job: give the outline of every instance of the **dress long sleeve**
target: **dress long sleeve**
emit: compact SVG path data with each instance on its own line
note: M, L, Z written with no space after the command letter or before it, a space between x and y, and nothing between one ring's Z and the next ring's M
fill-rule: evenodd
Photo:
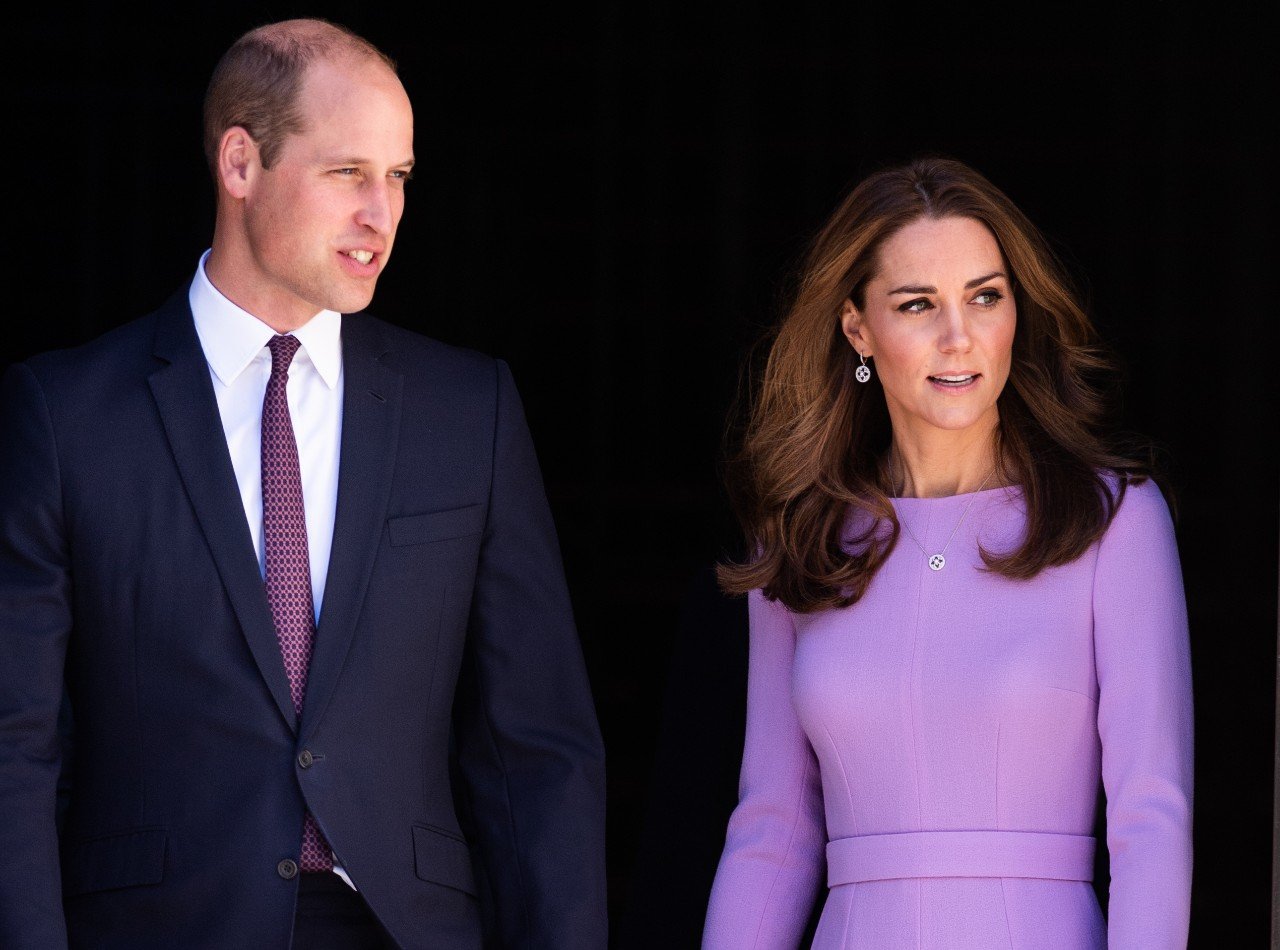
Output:
M1108 940L1110 950L1185 948L1188 934L1192 859L1191 833L1193 720L1187 618L1177 550L1168 510L1157 488L1149 482L1129 489L1113 522L1100 545L1094 579L1094 640L1099 692L1098 727L1101 744L1111 871Z
M818 762L793 707L791 688L796 631L789 613L781 603L767 601L758 590L749 595L750 641L746 735L738 803L728 825L726 846L714 881L703 940L704 950L735 950L798 947L822 880L826 837Z

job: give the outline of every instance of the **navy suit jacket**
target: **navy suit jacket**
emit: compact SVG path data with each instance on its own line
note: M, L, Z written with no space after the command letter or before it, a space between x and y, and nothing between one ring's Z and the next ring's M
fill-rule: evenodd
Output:
M0 948L288 948L298 880L289 874L307 808L387 930L404 948L603 948L604 940L603 752L535 454L507 366L359 315L343 318L344 391L338 498L328 579L302 715L296 716L211 384L183 288L160 310L76 350L46 354L11 368L5 377L0 442ZM73 722L69 747L59 716ZM65 816L55 805L62 776Z

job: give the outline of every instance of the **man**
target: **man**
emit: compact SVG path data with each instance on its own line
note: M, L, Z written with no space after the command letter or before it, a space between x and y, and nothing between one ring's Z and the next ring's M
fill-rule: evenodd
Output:
M351 313L367 306L392 249L413 161L411 106L389 60L362 39L323 21L297 20L265 26L242 37L218 64L206 101L206 147L218 194L215 236L192 281L158 311L75 351L47 354L11 368L4 380L0 476L0 947L23 948L535 947L562 950L604 947L602 750L537 463L506 365Z

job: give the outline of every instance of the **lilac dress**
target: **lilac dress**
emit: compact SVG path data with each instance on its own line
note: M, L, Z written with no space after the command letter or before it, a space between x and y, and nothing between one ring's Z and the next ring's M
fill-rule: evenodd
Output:
M942 548L970 501L973 505L947 549L945 569L935 572L905 531L863 599L850 608L799 616L754 592L750 598L751 635L747 732L739 795L712 893L703 948L797 948L818 889L828 888L814 948L1052 950L1184 948L1187 941L1191 871L1192 708L1186 613L1176 547L1168 510L1157 488L1149 482L1130 488L1105 537L1074 562L1019 582L982 570L977 545L1008 551L1021 539L1025 510L1016 487L940 499L895 499L898 512L930 554ZM1108 921L1104 921L1091 886L1095 808L1100 780L1105 789L1111 876Z

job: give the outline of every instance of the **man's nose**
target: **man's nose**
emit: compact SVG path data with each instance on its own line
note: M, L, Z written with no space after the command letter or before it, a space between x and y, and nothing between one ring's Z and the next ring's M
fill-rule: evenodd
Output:
M388 235L393 231L395 220L394 201L390 187L384 180L376 180L368 183L362 191L362 202L357 212L356 222L363 227L367 227L381 235Z

